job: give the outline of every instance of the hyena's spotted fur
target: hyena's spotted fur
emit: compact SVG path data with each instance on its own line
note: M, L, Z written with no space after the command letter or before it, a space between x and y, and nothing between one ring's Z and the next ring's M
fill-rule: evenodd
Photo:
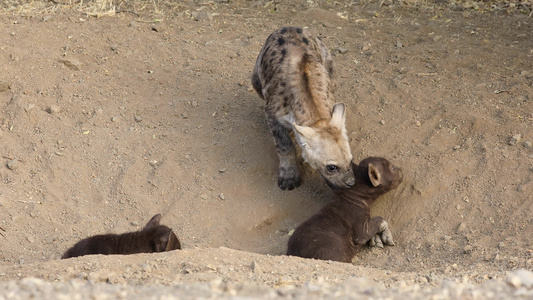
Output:
M333 63L330 53L322 41L310 34L308 30L296 27L284 27L272 33L267 39L257 59L252 77L252 84L259 95L266 100L265 110L268 124L275 141L280 162L278 184L281 189L292 189L302 184L296 158L296 153L290 134L292 130L302 151L302 156L309 165L320 172L330 185L337 187L349 187L354 184L354 176L350 167L352 157L345 127L345 106L341 103L333 104Z

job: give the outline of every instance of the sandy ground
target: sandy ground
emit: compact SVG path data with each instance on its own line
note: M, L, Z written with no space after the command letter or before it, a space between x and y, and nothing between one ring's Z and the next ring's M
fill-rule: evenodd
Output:
M48 14L5 14L0 16L0 153L1 157L0 224L0 283L7 285L34 276L37 283L105 282L138 286L225 283L260 286L280 297L280 288L312 288L311 284L345 290L348 281L360 276L388 288L441 285L444 280L477 285L519 269L533 270L533 20L526 14L442 8L420 8L389 3L322 3L307 1L284 3L242 1L223 1L204 4L184 4L160 20L125 12L97 19L71 9ZM251 88L250 77L256 57L269 32L286 25L306 26L321 37L334 55L337 78L336 100L347 105L347 127L355 162L369 156L384 156L404 170L403 185L376 202L371 214L383 216L392 228L396 246L383 249L366 248L355 256L353 265L284 257L289 232L334 197L318 173L306 172L302 186L294 191L281 191L277 186L277 155L264 118L262 101ZM108 257L96 256L60 261L61 254L80 239L97 234L139 230L156 212L163 215L162 223L174 229L185 250L161 254ZM217 296L236 295L226 285Z

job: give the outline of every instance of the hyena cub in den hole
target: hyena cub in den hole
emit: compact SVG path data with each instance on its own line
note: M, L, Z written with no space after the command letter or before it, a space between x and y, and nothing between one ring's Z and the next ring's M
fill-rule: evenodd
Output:
M156 214L141 231L132 232L121 234L114 234L98 235L86 238L77 243L71 248L66 251L61 259L93 254L101 254L105 255L116 254L123 254L148 253L168 251L181 249L180 241L170 228L160 224L161 214Z
M401 169L393 165L387 159L376 157L371 157L363 160L359 165L353 165L353 171L355 175L355 185L349 189L342 189L336 190L337 198L316 214L300 225L289 239L287 255L326 260L345 262L350 262L360 247L368 242L372 246L383 247L383 244L394 246L391 232L386 221L381 217L370 217L369 210L370 205L381 195L398 187L403 178Z
M351 187L355 182L350 166L352 156L345 128L345 106L341 103L334 104L332 87L333 63L329 51L321 40L311 35L306 28L286 27L275 31L267 39L258 56L252 76L253 87L266 102L265 108L268 125L274 138L279 159L279 167L278 186L282 189L293 189L302 183L296 159L296 152L290 134L293 131L301 150L303 159L313 168L320 172L330 185L337 187Z

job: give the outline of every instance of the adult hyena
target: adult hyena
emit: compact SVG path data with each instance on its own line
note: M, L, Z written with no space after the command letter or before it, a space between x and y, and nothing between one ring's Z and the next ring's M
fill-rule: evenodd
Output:
M268 125L275 141L279 158L279 167L278 186L282 189L293 189L301 184L300 172L298 168L295 149L290 134L292 130L301 149L302 156L307 163L324 177L330 186L339 188L353 186L355 178L350 167L352 157L345 127L345 106L341 103L334 104L332 80L333 72L333 63L330 53L322 41L310 34L307 29L295 27L284 27L273 32L267 39L258 56L252 76L252 84L257 92L266 102L265 108Z

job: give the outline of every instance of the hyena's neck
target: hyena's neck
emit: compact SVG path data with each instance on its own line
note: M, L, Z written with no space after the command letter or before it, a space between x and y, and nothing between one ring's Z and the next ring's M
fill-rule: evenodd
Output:
M296 124L304 126L310 126L321 120L330 120L332 107L334 103L332 94L330 90L330 79L324 66L320 60L321 58L309 53L304 53L297 59L295 59L291 65L291 76L293 80L293 85L295 98L293 104L293 113Z

